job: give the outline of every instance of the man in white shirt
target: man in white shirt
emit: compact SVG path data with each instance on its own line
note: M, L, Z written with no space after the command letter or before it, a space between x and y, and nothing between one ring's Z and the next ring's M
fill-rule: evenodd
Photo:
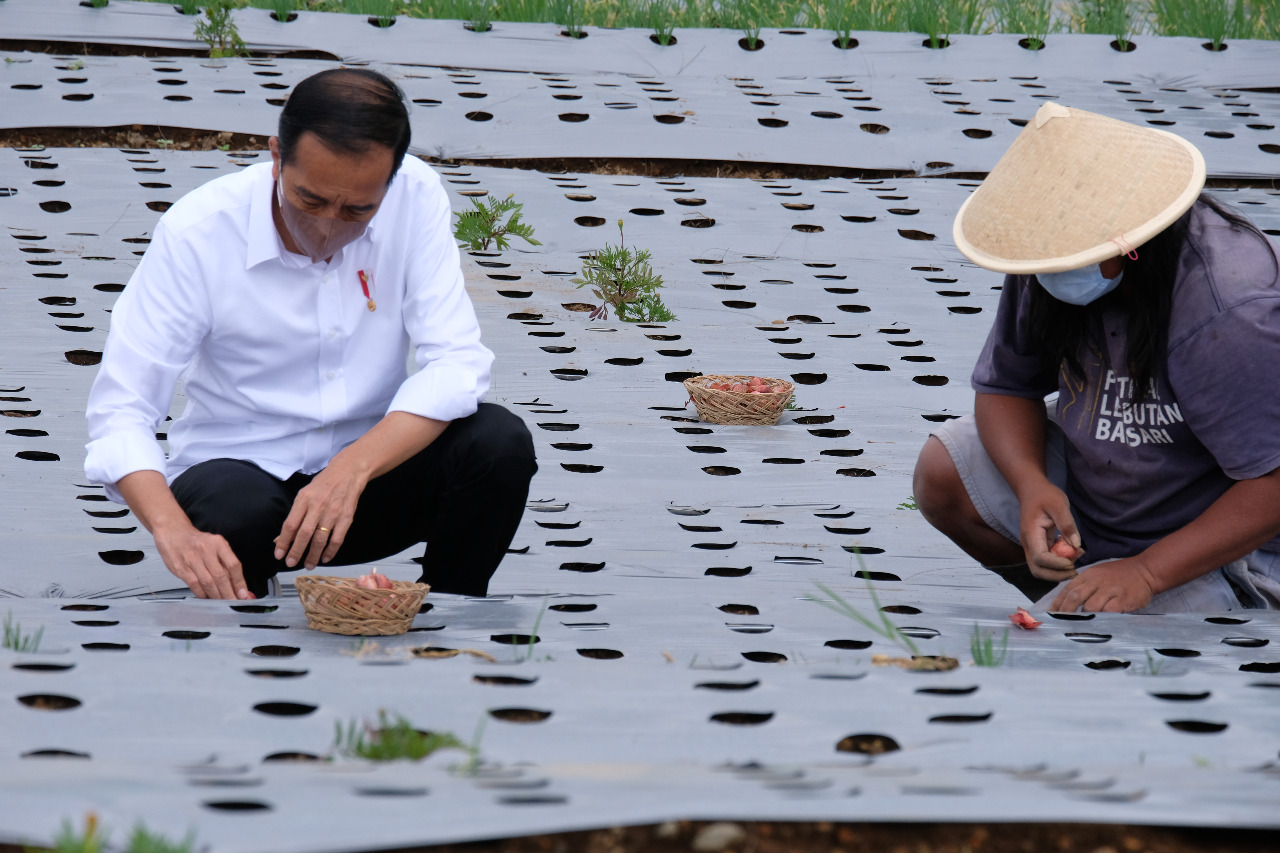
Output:
M299 82L281 113L278 136L269 140L273 160L212 181L179 200L158 222L149 248L113 310L112 328L88 404L87 475L133 511L150 532L167 567L200 597L245 599L262 595L277 571L374 561L426 541L422 580L438 591L483 595L519 523L536 464L530 433L519 418L497 405L482 403L493 355L479 340L479 325L464 286L446 193L433 169L406 153L410 130L404 95L387 77L365 69L333 69ZM155 437L180 378L184 383L187 408L168 428L169 458ZM419 371L406 376L406 353L411 349Z

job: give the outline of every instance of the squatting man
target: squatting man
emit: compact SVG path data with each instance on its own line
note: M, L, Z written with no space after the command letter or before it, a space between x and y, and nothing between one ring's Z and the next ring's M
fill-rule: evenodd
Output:
M164 564L199 597L247 599L263 595L276 572L380 560L425 541L422 580L438 591L483 596L519 524L536 464L531 437L518 416L484 401L493 355L481 342L477 319L465 290L447 196L434 170L406 153L411 135L404 94L385 76L365 69L334 69L298 83L280 114L278 134L270 140L271 160L210 181L184 197L160 218L145 255L115 306L101 368L89 396L86 472L150 530ZM188 401L168 429L169 457L155 439L180 379ZM419 368L407 376L407 352Z

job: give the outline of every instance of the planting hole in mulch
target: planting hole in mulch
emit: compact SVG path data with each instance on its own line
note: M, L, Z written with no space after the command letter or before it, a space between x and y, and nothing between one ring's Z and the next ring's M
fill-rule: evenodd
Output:
M866 733L847 736L838 742L836 746L836 751L857 753L869 755L878 755L898 751L902 748L895 739L886 735Z
M506 722L525 724L543 722L552 716L553 711L524 708L501 708L488 710L489 715L496 719Z
M53 711L70 710L78 707L83 703L76 698L55 694L30 694L17 697L20 703L32 709Z
M249 669L244 671L251 676L263 678L289 679L305 677L310 672L306 670L279 669Z

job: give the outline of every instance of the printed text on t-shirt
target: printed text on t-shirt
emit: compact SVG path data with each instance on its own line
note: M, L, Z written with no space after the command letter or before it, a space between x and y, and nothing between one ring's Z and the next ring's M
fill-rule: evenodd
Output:
M1110 368L1107 372L1093 438L1102 441L1116 441L1134 447L1147 443L1170 444L1174 442L1168 431L1160 427L1183 422L1184 418L1177 403L1165 404L1160 402L1159 392L1154 381L1149 386L1145 400L1140 404L1133 404L1134 383L1130 377L1118 375Z

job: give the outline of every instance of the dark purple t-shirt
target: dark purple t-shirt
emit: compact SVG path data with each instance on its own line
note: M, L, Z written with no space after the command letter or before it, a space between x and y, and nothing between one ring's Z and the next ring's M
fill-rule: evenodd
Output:
M1044 368L1029 328L1031 277L1007 275L993 326L973 372L972 385L976 392L1038 398L1058 391L1057 416L1066 436L1067 495L1083 538L1087 562L1135 554L1196 518L1237 480L1256 478L1280 467L1280 261L1270 243L1251 230L1234 227L1204 204L1192 208L1174 287L1166 357L1143 404L1136 405L1125 352L1126 315L1105 299L1095 303L1090 319L1104 348L1083 344L1078 356L1085 372L1083 382L1063 367L1055 373ZM1265 547L1280 551L1280 536Z

